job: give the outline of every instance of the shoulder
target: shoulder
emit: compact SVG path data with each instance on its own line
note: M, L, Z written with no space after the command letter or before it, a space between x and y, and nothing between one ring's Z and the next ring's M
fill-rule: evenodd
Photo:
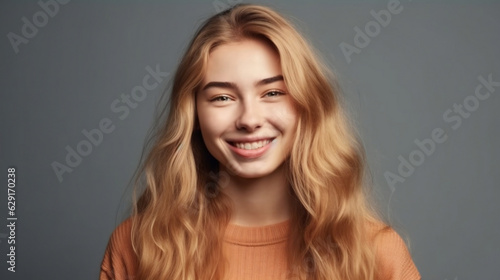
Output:
M129 279L133 279L137 266L137 258L132 246L131 229L132 231L132 218L129 218L116 227L109 239L101 265L100 280L111 279L122 280Z
M377 279L392 280L400 279L411 280L415 280L422 279L412 259L409 251L404 241L398 233L393 229L391 227L379 224L379 225L371 225L371 232L375 248L377 272Z

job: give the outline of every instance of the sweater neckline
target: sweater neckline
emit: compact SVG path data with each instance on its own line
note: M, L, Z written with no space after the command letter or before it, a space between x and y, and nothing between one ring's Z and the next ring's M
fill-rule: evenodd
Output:
M290 220L285 220L285 221L265 226L249 227L242 226L229 223L226 229L224 240L229 243L246 246L261 246L278 243L284 241L288 238L290 225Z

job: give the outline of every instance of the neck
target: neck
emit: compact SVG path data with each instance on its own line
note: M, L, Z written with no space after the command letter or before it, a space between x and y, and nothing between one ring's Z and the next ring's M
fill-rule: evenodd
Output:
M291 192L290 187L286 179L283 165L267 176L256 178L243 178L236 176L229 176L228 180L224 184L222 191L232 199L233 203L233 210L230 223L242 226L255 227L278 223L290 219L291 211Z

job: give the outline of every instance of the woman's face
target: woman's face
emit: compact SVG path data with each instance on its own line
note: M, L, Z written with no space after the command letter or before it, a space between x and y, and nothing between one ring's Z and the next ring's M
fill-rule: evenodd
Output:
M258 40L249 39L241 41L217 46L210 54L201 90L197 94L197 113L204 142L210 153L228 170L234 175L246 178L254 178L266 176L279 168L290 152L297 123L297 115L290 96L284 83L278 54L268 44Z

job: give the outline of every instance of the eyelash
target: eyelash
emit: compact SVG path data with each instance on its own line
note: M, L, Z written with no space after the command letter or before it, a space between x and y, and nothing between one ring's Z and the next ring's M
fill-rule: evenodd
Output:
M270 90L272 91L268 91L265 95L268 95L270 93L277 93L280 95L275 95L271 97L274 97L281 95L284 95L284 92L277 90Z
M276 97L280 95L284 95L285 93L281 91L277 90L272 90L267 92L266 91L265 96L274 97ZM227 100L221 100L221 98L228 98L229 100L229 97L224 95L220 95L222 96L218 96L210 100L210 102L223 101L229 101ZM269 96L269 93L277 93L278 95Z
M229 100L229 97L227 96L218 96L210 100L210 102L221 101L223 101L219 99L224 98L228 98Z

